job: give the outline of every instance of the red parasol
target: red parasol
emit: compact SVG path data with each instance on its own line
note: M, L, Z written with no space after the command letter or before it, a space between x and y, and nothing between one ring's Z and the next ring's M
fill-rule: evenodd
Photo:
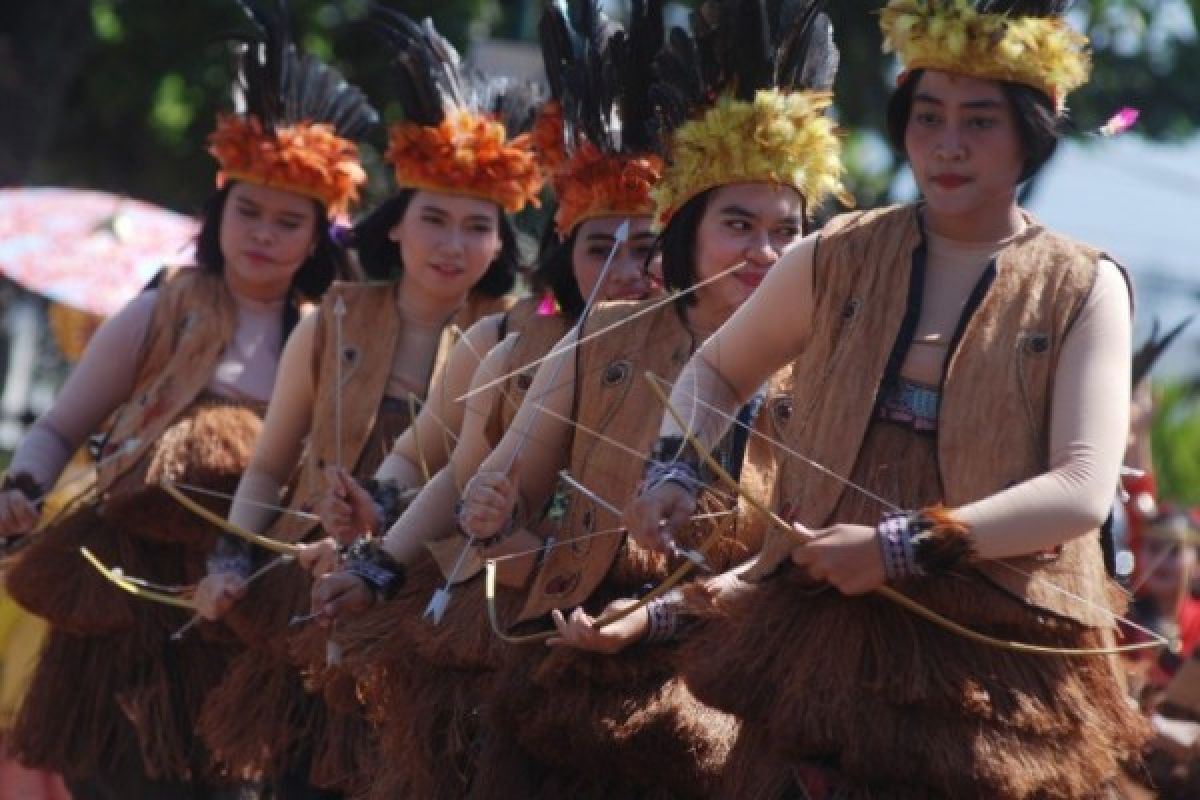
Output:
M190 263L198 222L189 217L133 199L98 191L55 188L0 189L0 271L23 287L63 304L106 317L118 310L146 284L165 263Z

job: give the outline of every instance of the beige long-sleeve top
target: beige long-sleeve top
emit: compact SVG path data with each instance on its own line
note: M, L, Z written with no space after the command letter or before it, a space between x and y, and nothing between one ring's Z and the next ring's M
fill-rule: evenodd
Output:
M100 326L57 396L54 405L36 421L15 452L9 471L29 473L40 486L48 488L53 485L72 455L103 422L132 395L153 318L158 291L148 289ZM224 352L206 388L221 397L264 403L270 398L282 346L283 299L266 303L234 294L237 312L235 336Z
M1049 467L1045 473L955 510L972 531L978 556L989 560L1046 550L1098 527L1110 510L1128 429L1131 314L1128 286L1116 265L1104 259L1083 310L1064 341L1054 383L1050 425ZM814 306L813 263L817 239L816 235L805 238L786 254L747 303L705 345L685 369L673 393L672 402L689 412L705 442L718 441L729 421L692 400L698 395L731 414L764 380L806 346ZM905 378L925 384L938 385L955 326L975 284L1004 241L967 243L930 234L925 287L915 340L900 371ZM682 431L666 416L660 433L678 436Z

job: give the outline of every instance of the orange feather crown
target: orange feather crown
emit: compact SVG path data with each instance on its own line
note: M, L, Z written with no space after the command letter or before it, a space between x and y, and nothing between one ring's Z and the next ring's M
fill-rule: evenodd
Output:
M579 224L590 219L607 216L649 215L655 210L651 192L661 177L664 167L663 160L654 154L607 153L586 139L568 153L564 140L562 111L557 101L547 102L538 116L533 133L539 159L548 175L558 201L555 223L557 229L564 238Z
M435 126L399 122L391 127L389 146L383 158L392 165L398 186L476 197L494 202L508 213L518 212L529 204L538 205L538 196L543 184L543 176L534 155L532 136L527 133L508 139L504 124L492 116L462 108L448 109L441 122Z
M331 217L342 215L358 199L359 188L368 178L360 163L357 144L337 135L331 124L303 122L277 127L273 134L265 132L260 120L254 115L220 114L215 131L209 137L209 151L219 162L218 185L223 186L229 180L240 180L294 192L317 199L325 205Z

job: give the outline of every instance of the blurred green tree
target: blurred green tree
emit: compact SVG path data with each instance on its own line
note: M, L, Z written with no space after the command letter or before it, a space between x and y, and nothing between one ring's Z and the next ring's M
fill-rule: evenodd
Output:
M1156 384L1154 416L1151 427L1151 442L1154 464L1154 472L1160 497L1179 504L1194 505L1200 504L1200 393L1194 384L1176 381Z

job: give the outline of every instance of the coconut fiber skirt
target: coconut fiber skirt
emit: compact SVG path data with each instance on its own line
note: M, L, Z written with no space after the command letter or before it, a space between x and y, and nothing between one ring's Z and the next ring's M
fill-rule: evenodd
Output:
M828 796L855 798L1083 798L1101 796L1117 775L1120 762L1136 753L1144 735L1143 722L1128 705L1111 657L1040 656L1001 650L967 640L935 626L879 596L846 597L832 589L816 587L788 563L778 573L726 602L684 645L680 662L689 687L706 703L736 715L741 722L739 738L726 769L721 797L770 798L797 796L798 786L831 788ZM896 587L921 603L965 625L999 638L1069 648L1111 645L1110 633L1037 613L968 570L959 575L920 580ZM903 507L918 508L940 500L933 438L894 423L874 423L851 479ZM882 509L849 488L831 519L874 525Z
M123 493L101 505L93 496L80 502L41 532L6 574L7 587L16 601L53 625L12 732L12 746L22 762L78 779L122 765L137 764L151 778L201 780L209 773L210 757L194 735L195 721L207 693L217 683L238 646L221 626L203 624L177 642L170 635L188 621L188 612L139 600L111 585L82 558L78 547L86 546L108 565L159 584L191 585L205 573L205 557L216 535L156 487L162 478L230 493L247 463L259 423L257 411L212 398L202 398L161 436L149 454L144 490ZM225 510L209 500L205 503L222 514Z

